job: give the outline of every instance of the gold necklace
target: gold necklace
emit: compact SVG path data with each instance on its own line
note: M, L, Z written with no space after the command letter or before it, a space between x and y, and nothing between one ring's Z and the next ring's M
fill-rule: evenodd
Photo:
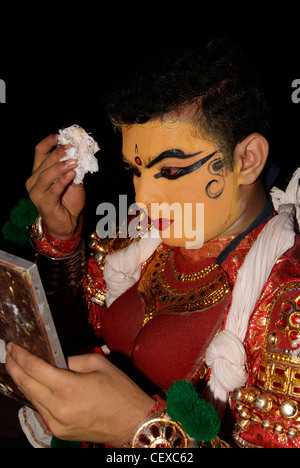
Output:
M230 293L232 289L231 282L226 272L218 265L214 263L206 267L195 273L189 274L179 272L176 267L174 261L174 251L171 249L158 250L148 265L139 283L138 289L144 300L145 306L145 312L143 326L150 320L157 315L161 314L191 312L203 309L211 306L217 303ZM166 278L166 267L171 271L173 277L178 284L178 287L172 287L168 282ZM187 289L187 285L192 287Z

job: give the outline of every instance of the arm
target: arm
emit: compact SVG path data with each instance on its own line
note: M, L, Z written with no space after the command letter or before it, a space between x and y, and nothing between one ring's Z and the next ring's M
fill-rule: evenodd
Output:
M75 174L76 161L59 162L65 154L66 146L52 149L57 142L57 135L50 135L39 143L36 147L32 176L27 180L26 185L29 195L39 212L39 222L31 229L31 238L38 253L37 262L50 307L64 352L68 355L76 353L81 349L88 346L95 346L95 338L92 327L88 323L88 306L84 295L83 284L87 271L85 256L84 245L81 239L81 230L82 220L80 215L85 203L85 193L83 185L71 184Z

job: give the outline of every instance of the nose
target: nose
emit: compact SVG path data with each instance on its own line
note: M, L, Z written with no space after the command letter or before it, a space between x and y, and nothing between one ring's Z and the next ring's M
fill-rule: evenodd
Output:
M159 189L159 183L154 179L153 175L147 174L143 172L140 177L134 177L135 200L137 205L141 207L145 206L147 207L153 203L160 203L164 201L162 195L161 191Z

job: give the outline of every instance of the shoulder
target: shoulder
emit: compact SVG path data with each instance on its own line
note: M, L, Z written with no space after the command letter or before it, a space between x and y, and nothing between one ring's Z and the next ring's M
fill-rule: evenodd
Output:
M261 360L260 372L258 378L258 385L265 390L272 391L284 395L288 395L300 398L300 278L294 281L288 281L279 288L268 305L268 314L262 342L261 353Z
M256 369L254 377L259 370L261 360L269 363L266 368L269 372L275 362L289 362L290 355L295 356L295 349L293 346L300 335L300 276L298 250L299 235L293 248L286 252L275 264L265 285L251 317L249 324L245 342L248 350L249 358L251 357L252 363L256 361ZM299 351L299 366L300 364L300 349ZM263 380L267 382L265 374Z
M271 352L280 352L289 351L286 353L295 355L295 351L299 346L299 364L300 362L300 268L299 264L300 236L297 234L294 246L290 249L276 262L265 288L266 295L264 302L268 310L266 335L267 341L265 344L265 349ZM299 339L299 344L296 343Z
M274 294L282 295L287 288L289 288L289 285L296 283L300 281L300 235L296 235L295 240L293 247L288 250L278 259L273 267L268 280L266 284L263 292L262 297L265 300L268 296L270 300L274 301Z

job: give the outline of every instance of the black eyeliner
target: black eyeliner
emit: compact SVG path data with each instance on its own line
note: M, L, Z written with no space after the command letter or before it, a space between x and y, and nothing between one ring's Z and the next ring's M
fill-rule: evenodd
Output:
M177 176L176 174L168 179L173 180L174 180L179 178L185 175L193 172L199 168L212 158L215 154L219 152L219 150L218 150L203 158L189 166L177 168L181 170L180 171ZM158 179L159 178L165 177L163 173L161 172L159 173L154 175L154 178ZM197 153L195 154L200 154L201 152Z
M182 160L190 158L200 154L204 151L200 151L193 154L185 154L182 150L178 149L172 149L163 152L150 162L145 168L149 169L161 161L165 159L173 158L178 159L182 159Z

